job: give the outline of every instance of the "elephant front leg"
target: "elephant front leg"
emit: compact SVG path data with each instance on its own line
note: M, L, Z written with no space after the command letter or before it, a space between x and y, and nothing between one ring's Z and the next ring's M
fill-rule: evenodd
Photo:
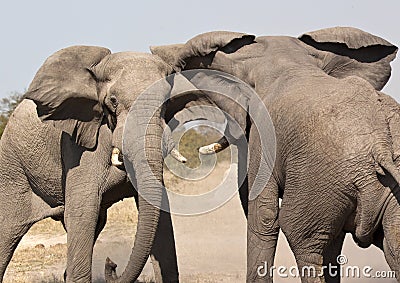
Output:
M96 228L98 220L100 205L100 198L97 185L89 184L81 184L74 186L69 181L67 176L67 181L65 203L65 212L64 219L67 232L67 259L66 282L91 282L92 276L91 272L93 248L96 235Z

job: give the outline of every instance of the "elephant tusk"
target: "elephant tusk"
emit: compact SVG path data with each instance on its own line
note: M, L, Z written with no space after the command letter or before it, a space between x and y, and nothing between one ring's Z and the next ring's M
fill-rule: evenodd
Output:
M187 159L175 148L173 148L170 153L173 158L182 163L186 163L187 161Z
M111 160L111 162L113 166L119 166L123 165L123 161L122 163L119 159L120 151L118 148L114 147L112 151Z
M212 154L217 153L224 149L223 145L222 145L219 143L212 143L212 144L204 146L199 148L199 153L204 155L208 155Z

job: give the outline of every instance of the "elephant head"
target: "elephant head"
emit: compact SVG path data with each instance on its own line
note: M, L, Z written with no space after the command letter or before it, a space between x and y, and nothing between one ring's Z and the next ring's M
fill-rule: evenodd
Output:
M122 147L122 136L126 118L131 105L139 95L154 82L164 77L172 72L172 68L162 61L159 57L149 54L130 52L124 52L112 54L107 48L88 46L73 46L59 51L49 57L38 71L24 97L33 100L37 106L37 113L41 120L69 134L72 140L88 150L94 150L102 141L98 139L99 128L103 125L108 126L112 141L111 145L105 144L110 148L107 154L112 155L109 166L121 164L118 156ZM135 171L137 187L154 197L159 203L152 205L139 196L139 214L137 233L130 263L121 280L133 280L138 277L149 255L158 223L163 189L158 181L162 181L162 171L163 157L172 151L181 162L185 161L173 147L168 127L159 112L151 121L147 128L150 138L142 149L136 144L132 144L128 151L140 157L146 151L150 166L157 180L148 180L140 159L133 159L133 166ZM133 129L137 139L146 133L146 128L141 127ZM147 105L142 105L145 111L136 115L147 115L145 109ZM167 135L162 136L163 128L167 130ZM152 97L146 103L151 104Z

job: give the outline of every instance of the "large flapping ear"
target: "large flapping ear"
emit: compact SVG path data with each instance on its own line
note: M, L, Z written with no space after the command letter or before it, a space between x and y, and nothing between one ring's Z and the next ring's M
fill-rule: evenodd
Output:
M330 75L338 78L342 78L354 75L358 76L368 81L378 90L382 89L390 77L391 71L390 63L396 56L398 48L389 42L379 37L355 28L347 27L336 27L332 28L322 29L304 34L298 38L308 45L313 47L318 50L324 52L321 55L321 68Z
M246 45L250 44L254 42L255 36L243 33L223 31L215 31L201 34L191 39L187 43L183 44L154 47L151 48L152 53L159 56L168 63L173 66L175 70L180 70L186 67L191 68L201 67L207 64L207 59L210 60L215 52L220 51L227 53L231 53Z
M58 128L75 138L76 143L87 148L92 148L96 146L98 130L101 124L104 115L102 106L98 96L96 79L90 69L97 64L105 57L110 54L110 50L101 47L87 46L73 46L61 50L50 56L39 69L30 85L25 97L32 100L36 103L38 116L43 121L48 121L54 124Z

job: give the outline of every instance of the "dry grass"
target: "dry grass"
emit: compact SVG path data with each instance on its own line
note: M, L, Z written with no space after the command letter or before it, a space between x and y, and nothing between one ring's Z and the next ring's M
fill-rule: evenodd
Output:
M29 231L29 233L33 235L37 235L39 234L44 235L48 234L54 236L58 235L62 235L66 232L65 231L61 223L50 218L41 221L33 225Z
M46 273L42 270L52 270L52 268L59 268L60 265L65 265L65 257L67 248L66 244L60 244L62 243L47 247L42 244L39 244L32 248L17 249L7 270L6 277L3 283L13 283L52 282L63 282L56 280L62 280L51 273L49 281L41 281L42 273Z
M108 210L107 223L107 225L104 230L107 230L110 226L117 225L125 225L123 224L131 225L137 223L137 218L138 214L134 198L129 198L115 204Z
M7 269L4 283L54 283L63 282L62 273L53 270L63 270L66 265L66 255L67 247L66 243L57 243L53 245L48 244L52 238L62 236L65 232L61 223L50 219L45 219L35 224L30 230L24 238L29 241L32 239L36 239L35 241L22 247L18 247ZM113 205L108 212L108 223L103 231L114 230L114 226L119 227L126 225L133 226L137 221L137 212L135 203L133 198L124 200ZM99 279L93 282L105 282Z

